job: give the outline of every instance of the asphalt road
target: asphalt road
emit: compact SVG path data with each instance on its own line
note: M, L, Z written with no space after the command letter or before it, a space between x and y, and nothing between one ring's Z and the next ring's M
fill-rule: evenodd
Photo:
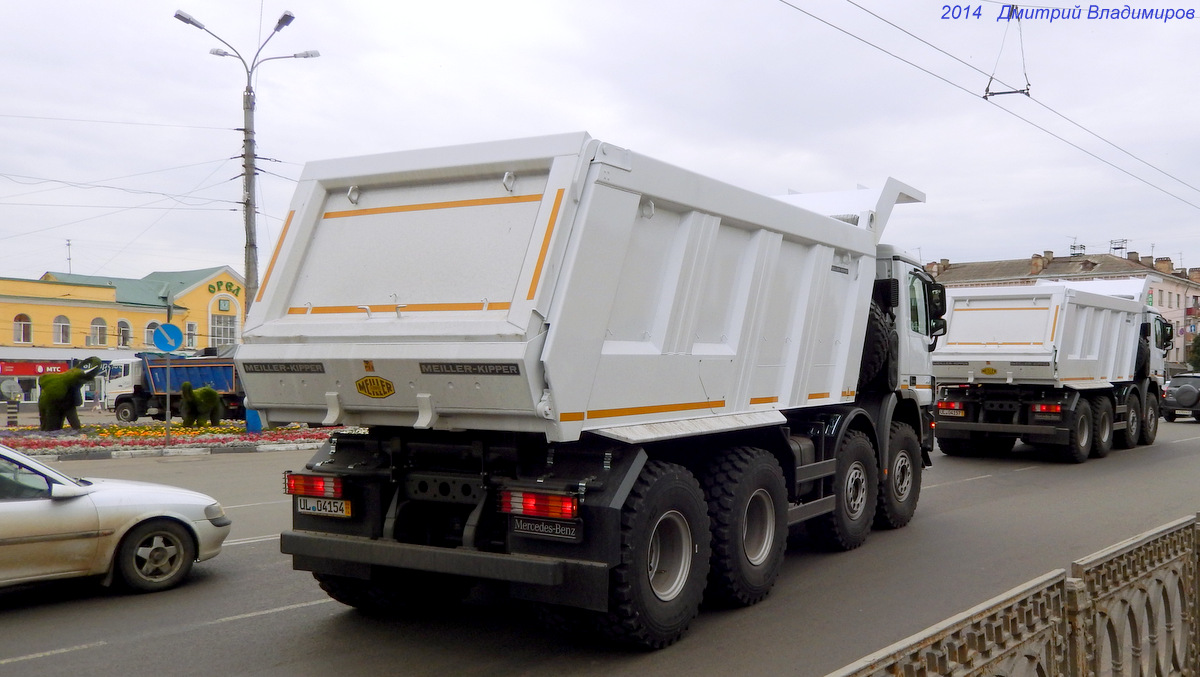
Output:
M874 533L865 546L849 553L831 554L811 550L801 529L794 531L780 581L765 602L744 610L703 612L683 641L656 653L632 652L591 641L567 639L544 630L521 605L500 599L478 598L461 607L434 611L425 616L382 621L371 619L326 598L307 573L291 571L289 559L278 552L277 534L290 526L290 504L281 492L281 471L302 466L311 451L63 462L57 465L70 474L160 481L198 489L220 498L235 523L224 552L216 559L197 565L190 580L177 590L149 595L121 595L84 582L47 584L0 592L0 675L238 675L304 677L310 675L555 675L823 675L1031 579L1125 539L1200 510L1200 424L1188 419L1161 425L1157 445L1122 451L1079 465L1062 464L1027 450L997 458L950 458L935 452L915 520L904 530Z

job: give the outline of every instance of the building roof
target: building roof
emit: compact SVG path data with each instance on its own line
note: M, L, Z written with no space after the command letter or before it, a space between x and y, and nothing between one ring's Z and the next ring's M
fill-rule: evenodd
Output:
M1136 252L1124 257L1107 254L1084 254L1055 257L1053 252L1048 251L1025 259L953 263L946 259L926 265L926 270L935 276L938 282L951 286L1001 284L1006 283L1029 284L1039 279L1062 279L1129 278L1148 277L1161 280L1173 279L1190 287L1200 285L1200 268L1193 268L1187 271L1174 269L1170 258L1137 257Z
M241 278L228 265L211 268L187 271L161 271L153 272L140 279L136 279L54 272L46 272L40 280L47 281L55 281L73 284L114 287L116 291L116 301L123 304L160 307L164 306L169 292L172 297L178 296L199 284L226 271L240 282Z

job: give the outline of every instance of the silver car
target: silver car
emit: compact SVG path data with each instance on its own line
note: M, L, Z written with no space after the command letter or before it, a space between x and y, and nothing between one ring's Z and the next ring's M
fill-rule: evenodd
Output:
M117 480L71 478L6 446L0 444L0 587L36 581L85 576L103 576L106 585L118 579L136 592L160 591L176 586L188 576L194 562L208 560L219 553L232 524L219 503L207 495L173 486Z

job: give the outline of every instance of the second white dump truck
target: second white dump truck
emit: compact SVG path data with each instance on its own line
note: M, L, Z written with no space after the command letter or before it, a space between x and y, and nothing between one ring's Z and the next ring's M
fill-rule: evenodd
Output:
M236 356L249 404L269 420L358 427L335 435L304 468L285 476L294 507L294 529L282 535L282 548L336 600L367 610L437 603L483 581L497 584L515 598L542 603L546 617L586 624L616 639L657 649L681 637L704 599L722 605L752 605L767 596L780 570L790 524L807 521L816 539L840 550L860 546L873 526L900 528L914 515L932 439L931 349L943 327L944 291L912 260L878 242L894 204L924 200L919 192L892 179L880 190L772 199L669 165L579 133L310 163L305 169Z
M1155 441L1163 386L1165 352L1171 345L1171 325L1144 303L1145 280L1045 282L1029 285L946 289L948 303L946 339L934 354L933 365L939 388L936 434L939 448L948 455L1010 452L1018 439L1034 445L1058 448L1067 460L1081 464L1090 457L1105 457L1114 445L1122 449Z

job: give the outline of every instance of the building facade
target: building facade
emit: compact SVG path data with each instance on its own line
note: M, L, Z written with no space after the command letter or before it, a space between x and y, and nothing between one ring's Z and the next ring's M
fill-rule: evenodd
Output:
M953 263L946 259L926 265L926 270L941 283L949 287L984 286L1031 284L1038 280L1144 279L1146 292L1142 302L1154 307L1175 329L1174 345L1167 353L1168 374L1188 371L1187 355L1200 323L1200 268L1183 269L1175 267L1171 258L1142 256L1133 251L1123 257L1110 254L1078 254L1056 257L1051 250L1025 259L996 261Z
M46 272L39 280L0 278L0 317L11 321L11 331L0 331L0 384L11 398L16 392L12 380L20 389L20 400L36 401L38 375L68 369L75 362L95 355L104 361L135 356L137 352L154 351L153 331L166 322L180 327L185 338L178 354L193 354L207 349L222 350L240 342L245 296L242 278L228 266L189 271L156 272L139 279ZM84 389L99 394L102 382Z

